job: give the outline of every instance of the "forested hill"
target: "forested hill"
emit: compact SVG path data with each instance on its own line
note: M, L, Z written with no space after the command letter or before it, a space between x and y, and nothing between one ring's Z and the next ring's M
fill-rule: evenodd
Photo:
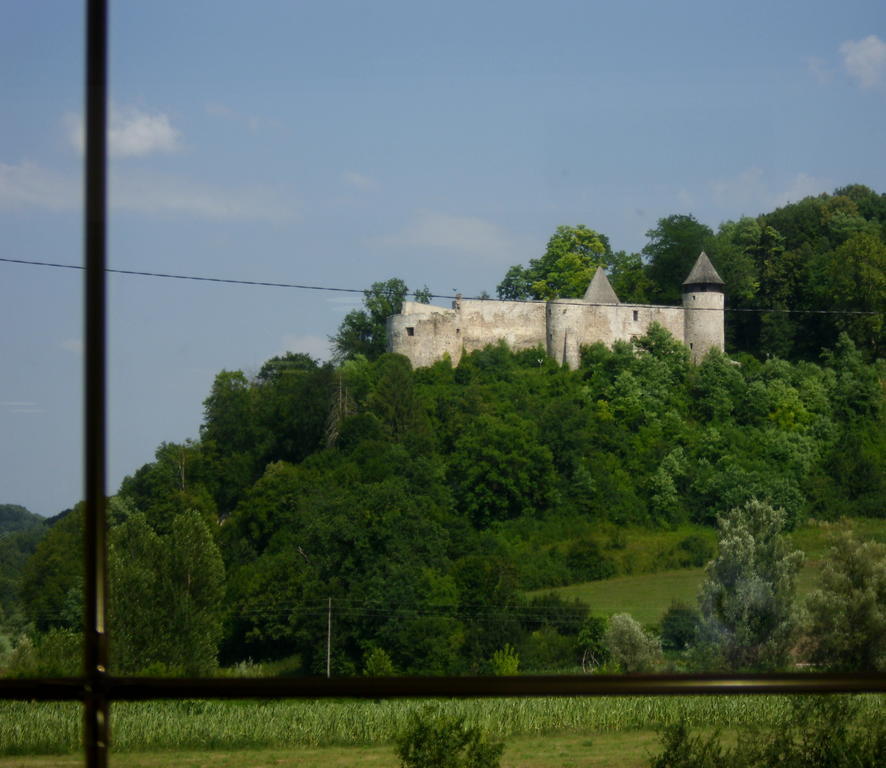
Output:
M24 507L13 504L0 504L0 535L43 525L45 522L44 518L31 512Z
M713 525L717 516L755 498L784 510L790 527L806 517L882 516L886 490L883 370L874 346L862 347L870 316L826 316L834 341L809 360L713 352L698 366L689 365L687 349L656 325L637 342L585 348L579 370L559 368L539 349L513 353L501 344L470 354L455 369L446 361L414 371L405 357L380 353L370 324L392 307L367 294L367 334L338 336L373 342L367 356L352 349L337 366L294 353L271 359L253 379L238 371L219 372L206 399L200 439L158 447L155 460L128 476L110 505L112 613L127 630L117 634L119 669L135 671L155 660L171 668L200 673L212 669L219 646L224 662L298 655L301 671L318 672L324 665L327 600L337 602L335 664L339 672L359 671L374 649L382 649L398 670L428 673L473 671L494 652L541 627L539 606L529 609L520 592L609 576L625 523L670 530L688 521ZM21 589L23 610L39 632L72 625L72 595L76 595L79 507L53 527L25 568ZM702 564L711 554L704 540L690 538L660 555L660 567ZM835 248L872 239L882 260L882 231L866 225ZM800 286L800 268L773 258L759 263ZM178 612L174 640L159 630L151 609ZM816 249L788 235L781 254ZM828 219L827 227L860 222L845 213ZM575 623L569 605L554 605L565 623ZM797 205L820 212L821 199Z

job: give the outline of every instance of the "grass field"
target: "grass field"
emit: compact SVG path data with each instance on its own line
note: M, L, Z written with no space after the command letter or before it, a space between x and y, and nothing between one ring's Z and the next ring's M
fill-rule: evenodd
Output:
M397 768L399 763L392 745L375 746L325 747L306 747L282 749L261 749L241 751L162 751L117 753L113 753L111 762L131 768L164 768L173 764L179 768L328 768L349 768L356 765L378 768ZM520 736L507 741L501 765L505 768L599 768L614 766L625 768L640 768L649 764L649 756L660 750L658 736L654 731L635 731L627 733L579 734L561 734L546 736ZM71 768L82 765L82 757L78 755L0 757L0 768Z
M645 625L657 625L672 601L678 601L693 607L697 605L697 595L704 577L704 569L696 568L620 577L531 592L530 595L555 593L567 600L577 599L589 605L593 613L604 616L626 612ZM802 597L815 588L822 560L806 561L797 580L797 594Z
M657 625L673 600L693 607L697 605L697 595L704 576L704 568L692 568L624 576L548 589L532 591L530 595L554 593L566 599L577 599L587 604L595 614L605 616L626 612L645 625ZM791 534L792 544L806 553L807 558L797 580L797 594L802 598L816 587L828 547L827 538L830 530L827 525L814 524L805 526ZM886 542L886 520L859 519L853 521L853 527L860 537ZM651 532L647 537L649 542L657 541Z

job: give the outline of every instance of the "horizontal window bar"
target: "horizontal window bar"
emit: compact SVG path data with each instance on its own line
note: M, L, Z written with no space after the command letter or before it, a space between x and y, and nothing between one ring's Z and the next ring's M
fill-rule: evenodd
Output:
M777 674L638 675L589 675L485 677L283 678L136 678L108 677L103 681L101 693L111 701L195 698L208 699L233 698L369 698L376 699L399 698L556 696L603 696L636 695L886 693L886 673L785 673ZM0 699L66 700L83 698L95 692L86 679L0 680Z

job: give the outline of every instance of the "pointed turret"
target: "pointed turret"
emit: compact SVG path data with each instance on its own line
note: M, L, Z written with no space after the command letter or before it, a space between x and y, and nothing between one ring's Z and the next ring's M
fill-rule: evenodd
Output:
M717 272L706 253L702 250L689 275L683 283L684 292L690 286L698 286L702 285L715 286L717 285L721 286L725 284Z
M724 349L724 306L725 302L724 283L705 252L701 252L689 275L682 285L683 305L685 309L684 341L691 349L691 359L696 363L700 362L710 348Z
M603 268L599 266L590 283L584 296L584 301L596 304L619 304L620 302L616 294L610 284Z

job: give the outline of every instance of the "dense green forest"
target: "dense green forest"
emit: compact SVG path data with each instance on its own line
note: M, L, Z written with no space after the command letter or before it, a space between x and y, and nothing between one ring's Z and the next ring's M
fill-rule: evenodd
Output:
M657 637L625 615L606 622L583 604L532 591L645 570L713 565L699 606L674 606L656 628L673 651L698 647L678 663L752 669L784 666L796 638L789 592L801 560L785 549L781 535L810 520L882 516L886 491L883 314L886 291L886 198L855 185L711 230L687 215L661 219L642 254L613 253L605 237L584 227L560 227L541 258L509 270L498 290L505 299L574 294L597 265L605 265L622 300L668 303L679 299L679 285L700 250L705 249L726 281L730 308L804 311L727 313L727 354L714 351L697 367L689 363L688 350L657 325L633 343L586 347L578 371L557 366L540 348L514 353L502 344L471 353L455 369L448 360L414 371L405 357L384 353L384 319L408 293L401 280L389 280L366 292L365 308L348 314L333 340L338 359L328 364L294 352L269 360L253 378L240 371L221 371L207 396L199 440L161 444L153 461L136 470L109 501L114 664L123 672L210 673L220 664L266 663L285 673L318 674L325 671L328 613L334 611L332 666L335 674L510 672L602 666L630 671L654 664ZM0 663L32 672L77 644L70 632L80 625L82 508L78 506L49 526L22 526L0 537L0 621L4 626ZM753 640L769 655L721 639L746 606L727 606L731 564L722 543L739 534L751 537L771 560L757 563L754 579L773 562L768 636ZM650 562L622 557L630 530L677 532ZM882 549L864 550L848 536L834 541L835 562L865 563L882 585ZM852 666L851 653L809 641L807 657L825 665ZM627 657L617 651L637 640L650 654ZM721 635L716 655L701 639L712 627ZM882 664L882 639L863 663ZM884 594L874 593L872 610L882 616ZM816 314L819 308L868 314Z

